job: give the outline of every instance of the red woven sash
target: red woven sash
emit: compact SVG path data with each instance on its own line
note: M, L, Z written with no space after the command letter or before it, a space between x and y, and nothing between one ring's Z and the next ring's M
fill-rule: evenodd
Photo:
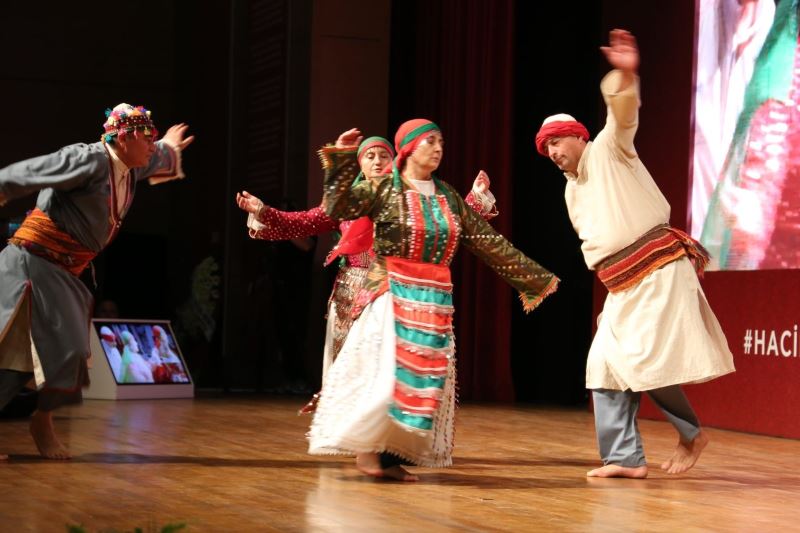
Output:
M77 277L94 258L97 254L75 240L72 236L58 228L46 213L36 208L28 214L21 226L9 240L9 244L13 244L24 248L33 254L43 258L63 268Z
M684 232L665 224L653 228L632 244L602 261L597 268L598 276L610 292L615 293L629 289L637 285L651 273L669 263L686 256L692 261L698 276L701 276L709 259L709 254L699 243Z

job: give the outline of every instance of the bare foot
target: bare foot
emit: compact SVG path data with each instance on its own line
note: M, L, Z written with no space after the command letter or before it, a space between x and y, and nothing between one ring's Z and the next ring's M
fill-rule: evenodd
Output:
M52 411L46 411L44 412L36 410L31 417L30 428L30 432L40 453L44 458L62 460L71 458L69 451L64 447L56 437L52 420Z
M671 458L664 462L660 467L670 474L678 474L686 471L693 467L703 450L709 442L709 437L702 429L695 438L689 442L685 442L679 439L678 444Z
M8 455L6 454L0 454L0 461L7 461L8 459Z
M410 473L399 465L381 469L380 458L379 454L373 453L362 453L356 455L356 465L359 471L370 476L378 478L384 478L410 482L419 481L418 476Z
M379 455L375 453L360 453L356 455L356 468L363 473L373 477L383 477L383 469L381 468Z
M610 464L596 469L592 470L587 473L587 477L611 478L616 477L640 479L646 478L648 474L648 469L646 465L644 465L637 467L625 467L618 465Z
M406 482L415 482L419 480L419 476L412 474L399 465L397 465L384 469L383 470L383 476L387 478L393 479Z

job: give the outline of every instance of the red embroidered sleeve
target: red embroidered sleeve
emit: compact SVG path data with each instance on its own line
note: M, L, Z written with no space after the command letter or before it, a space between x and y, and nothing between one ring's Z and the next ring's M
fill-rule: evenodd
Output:
M498 215L499 213L495 204L492 204L490 209L486 210L482 203L476 196L472 190L471 190L464 199L465 203L481 216L483 218L488 221Z
M256 231L251 231L251 237L263 240L287 240L318 235L338 229L338 222L327 216L322 208L318 207L305 211L290 212L278 210L265 205L257 214L256 219L263 227L259 227Z

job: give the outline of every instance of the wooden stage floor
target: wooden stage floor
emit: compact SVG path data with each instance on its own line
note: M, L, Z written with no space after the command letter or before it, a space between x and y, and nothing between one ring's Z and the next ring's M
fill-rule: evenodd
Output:
M26 420L0 421L0 447L12 455L8 463L0 465L0 532L64 532L66 524L83 524L87 531L122 531L186 522L186 532L337 531L785 531L800 529L800 474L797 469L800 442L710 429L711 442L697 467L680 477L670 477L656 467L671 452L676 436L664 422L640 421L651 469L649 480L585 479L584 472L597 465L592 416L586 411L487 405L463 405L457 417L455 465L446 469L414 469L422 478L417 484L370 480L356 471L350 458L307 456L304 435L310 418L295 416L302 398L227 397L200 399L113 402L94 401L58 411L57 429L76 457L65 462L39 460L28 435Z

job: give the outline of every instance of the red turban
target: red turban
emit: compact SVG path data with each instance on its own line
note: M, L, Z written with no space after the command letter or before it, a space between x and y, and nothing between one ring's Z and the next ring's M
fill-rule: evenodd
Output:
M585 142L589 140L589 133L585 126L581 123L573 119L567 115L556 115L547 119L546 118L536 137L535 141L537 150L541 155L548 157L547 146L547 142L552 138L573 136L582 138ZM550 119L555 117L555 121Z

